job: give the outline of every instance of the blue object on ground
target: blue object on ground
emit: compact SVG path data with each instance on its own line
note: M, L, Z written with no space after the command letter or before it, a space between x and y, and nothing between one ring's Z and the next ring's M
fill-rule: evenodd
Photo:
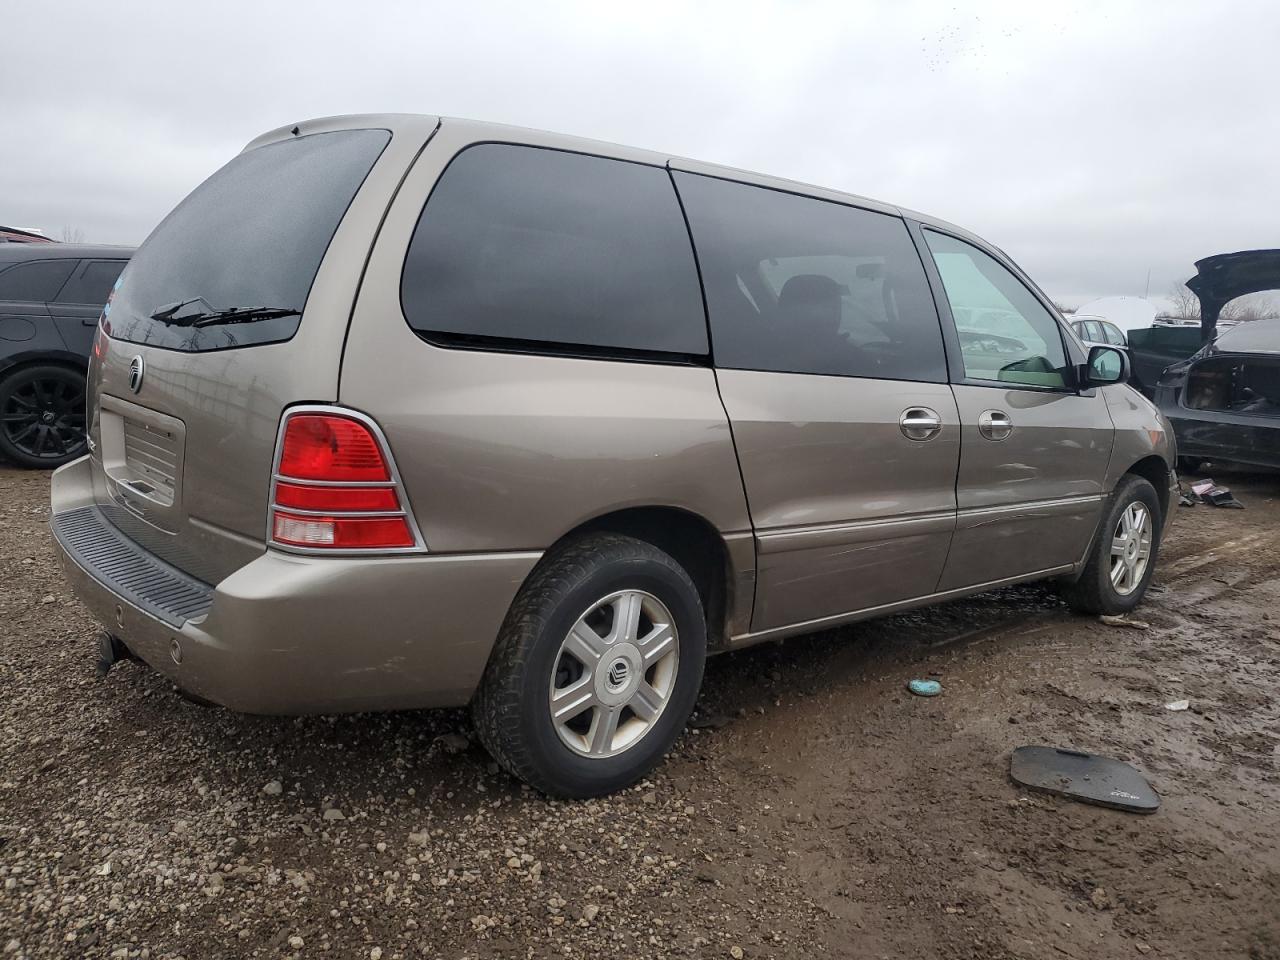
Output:
M942 690L941 684L937 681L933 680L928 680L912 679L907 685L910 692L916 695L926 697L938 696Z

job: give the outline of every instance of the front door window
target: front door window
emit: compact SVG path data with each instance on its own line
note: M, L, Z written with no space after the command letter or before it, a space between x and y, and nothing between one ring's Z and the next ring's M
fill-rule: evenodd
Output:
M1061 389L1067 387L1067 361L1057 321L1021 281L994 258L972 244L932 231L925 231L928 244L943 281L959 337L965 377L970 380L1018 384Z

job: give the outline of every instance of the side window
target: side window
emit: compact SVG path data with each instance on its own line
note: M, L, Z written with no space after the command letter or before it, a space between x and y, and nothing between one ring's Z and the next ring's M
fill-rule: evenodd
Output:
M1124 336L1120 329L1113 324L1104 322L1100 324L1106 336L1108 342L1114 345L1121 346L1126 345L1126 341Z
M407 252L401 284L402 307L410 326L427 339L454 345L497 346L510 341L702 356L708 352L704 311L688 234L668 173L663 168L548 149L504 144L480 144L461 151L443 172L424 207Z
M1017 277L990 255L969 243L929 230L924 233L945 287L959 337L966 378L1060 388L1067 386L1066 372L1067 361L1057 321Z
M43 302L52 301L77 264L78 260L49 260L41 259L14 265L0 272L0 301Z
M945 356L938 319L921 262L902 219L837 203L679 171L674 176L688 216L702 272L717 367L937 382L946 381Z
M85 262L82 268L77 271L57 296L57 302L72 304L86 304L98 306L105 304L113 285L125 266L125 260L92 260Z
M1107 342L1105 333L1097 321L1084 321L1083 324L1085 330L1084 339L1093 343L1103 343Z

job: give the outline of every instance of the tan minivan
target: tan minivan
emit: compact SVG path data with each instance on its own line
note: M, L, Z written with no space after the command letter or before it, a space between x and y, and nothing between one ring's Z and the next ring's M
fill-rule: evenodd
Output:
M238 710L271 714L471 706L479 736L506 769L549 794L584 797L616 790L651 771L682 729L696 701L706 655L1032 579L1057 578L1075 607L1114 614L1134 608L1147 589L1175 486L1172 432L1156 408L1123 383L1128 361L1113 348L1084 349L1034 284L998 250L955 226L860 197L634 149L488 124L413 115L321 119L263 134L166 217L133 258L102 315L89 374L89 454L54 474L51 525L76 592L108 630L104 658L139 657L191 694Z

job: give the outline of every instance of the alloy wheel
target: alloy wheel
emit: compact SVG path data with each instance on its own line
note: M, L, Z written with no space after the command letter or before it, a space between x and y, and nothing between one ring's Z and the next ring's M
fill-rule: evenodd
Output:
M19 383L4 399L3 408L0 412L0 423L10 444L19 451L38 460L62 460L75 453L85 445L85 386L74 377L55 376L38 377Z
M1153 524L1150 512L1143 503L1133 502L1124 509L1114 530L1111 548L1111 567L1110 574L1112 586L1120 596L1126 596L1134 592L1143 581L1151 556Z
M640 590L622 590L600 599L578 618L559 648L550 682L548 704L553 725L561 741L574 752L587 757L604 758L623 753L651 731L672 698L679 664L679 641L671 612L656 596Z

